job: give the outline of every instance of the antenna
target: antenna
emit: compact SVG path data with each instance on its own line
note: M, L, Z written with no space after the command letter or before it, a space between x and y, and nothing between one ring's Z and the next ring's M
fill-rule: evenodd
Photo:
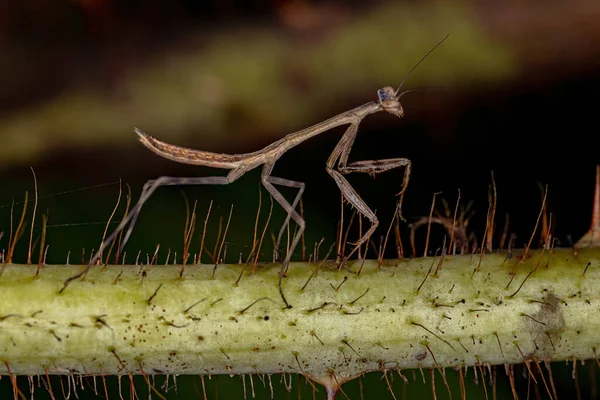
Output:
M431 87L427 87L417 88L405 90L400 93L397 95L397 99L399 99L406 94L417 91L437 90L445 90L448 88L444 86L433 86Z
M446 40L449 36L449 34L448 34L439 42L420 59L411 69L405 76L401 82L398 88L395 93L396 97L397 96L404 83L406 80L412 73L429 55Z

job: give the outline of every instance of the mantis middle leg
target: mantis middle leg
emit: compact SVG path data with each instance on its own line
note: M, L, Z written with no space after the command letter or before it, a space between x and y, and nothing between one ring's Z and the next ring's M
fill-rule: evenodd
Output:
M300 239L305 228L305 220L296 212L295 207L304 188L304 183L271 176L274 163L268 163L264 165L261 179L264 186L269 192L273 198L277 201L288 214L286 221L282 229L286 227L290 217L295 221L298 227L286 256L281 266L278 283L279 292L286 307L291 308L285 297L282 287L282 279L286 269L289 264L292 255ZM293 205L290 205L280 192L275 188L274 184L284 186L298 188L300 189L299 194L297 195Z

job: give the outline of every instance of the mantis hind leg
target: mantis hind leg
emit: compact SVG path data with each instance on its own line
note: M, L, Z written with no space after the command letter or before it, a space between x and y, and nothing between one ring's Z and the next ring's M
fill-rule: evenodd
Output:
M233 170L226 176L198 177L175 177L163 176L156 179L147 181L143 188L142 193L138 201L129 214L124 218L113 232L101 243L100 247L83 271L66 279L59 293L62 293L73 280L83 277L100 258L103 252L115 239L120 232L129 224L127 231L120 246L120 252L124 248L132 232L142 207L154 192L158 188L162 186L183 185L202 185L206 184L219 185L226 185L236 180L244 174L246 170L239 168Z

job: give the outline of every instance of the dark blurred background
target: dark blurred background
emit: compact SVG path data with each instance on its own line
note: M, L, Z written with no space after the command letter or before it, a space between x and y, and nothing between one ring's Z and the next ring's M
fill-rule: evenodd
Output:
M548 211L552 213L552 232L564 247L584 234L590 223L595 166L600 163L597 116L600 88L600 5L596 0L526 2L511 0L502 2L380 1L376 2L287 0L255 1L172 1L62 0L50 2L28 0L0 3L0 233L0 249L7 246L12 199L16 221L20 215L25 191L33 195L34 183L30 167L36 172L39 200L35 236L41 234L41 213L48 213L48 263L63 263L69 250L73 261L97 246L119 192L119 180L130 185L135 202L145 181L160 176L210 176L226 171L180 165L154 155L136 141L134 125L165 142L227 154L255 151L286 135L376 98L376 90L383 85L397 86L410 68L447 34L451 36L406 80L405 88L445 88L414 92L402 98L406 113L403 121L381 112L364 120L349 160L407 157L413 161L413 170L403 209L409 223L429 214L433 193L441 192L436 206L443 211L441 197L453 208L460 188L462 205L472 201L474 213L468 228L480 238L484 232L492 170L498 191L497 229L502 229L507 212L510 216L509 232L516 234L515 247L524 247L531 234L541 205L543 186L548 185ZM168 248L181 254L186 213L183 192L191 204L198 199L198 223L192 246L199 247L201 228L210 200L214 201L206 238L209 248L215 246L220 216L226 220L232 203L235 207L227 240L229 263L249 254L260 188L259 168L228 187L160 188L145 206L128 249L151 253L159 242L163 259ZM307 182L303 198L308 252L323 237L321 257L334 241L340 213L340 192L325 170L325 162L345 129L337 128L296 147L279 160L272 175ZM376 177L350 176L350 180L383 223L373 237L378 244L392 217L403 174L400 169ZM275 205L269 232L277 233L285 214ZM265 190L259 230L266 220L270 201ZM25 261L27 243L21 240L14 261ZM387 390L377 375L365 390ZM267 240L260 260L271 259L272 240ZM429 249L441 247L441 230ZM574 381L564 378L564 391L573 389ZM402 223L402 233L408 246L408 226ZM596 392L579 377L585 391ZM123 214L123 200L115 220ZM31 222L31 201L26 221ZM282 190L290 199L295 192Z

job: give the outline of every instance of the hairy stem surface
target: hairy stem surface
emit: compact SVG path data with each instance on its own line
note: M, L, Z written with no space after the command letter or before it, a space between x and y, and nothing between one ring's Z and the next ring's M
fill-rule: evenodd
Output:
M265 265L253 274L246 272L235 287L242 265L218 265L212 279L213 265L186 266L184 279L178 279L180 266L170 265L94 267L83 281L75 281L61 294L57 294L65 279L81 270L82 266L66 265L44 266L38 278L34 278L37 266L6 264L0 277L0 373L33 375L77 373L94 374L158 373L191 374L302 373L323 383L335 378L339 383L372 370L463 366L467 365L519 363L528 360L594 359L596 346L600 347L600 249L536 251L493 254L416 258L411 260L385 261L378 270L377 261L366 260L360 275L340 270L332 263L292 263L284 280L284 290L292 309L284 308L277 290L279 265ZM360 270L360 260L348 265L354 271Z

